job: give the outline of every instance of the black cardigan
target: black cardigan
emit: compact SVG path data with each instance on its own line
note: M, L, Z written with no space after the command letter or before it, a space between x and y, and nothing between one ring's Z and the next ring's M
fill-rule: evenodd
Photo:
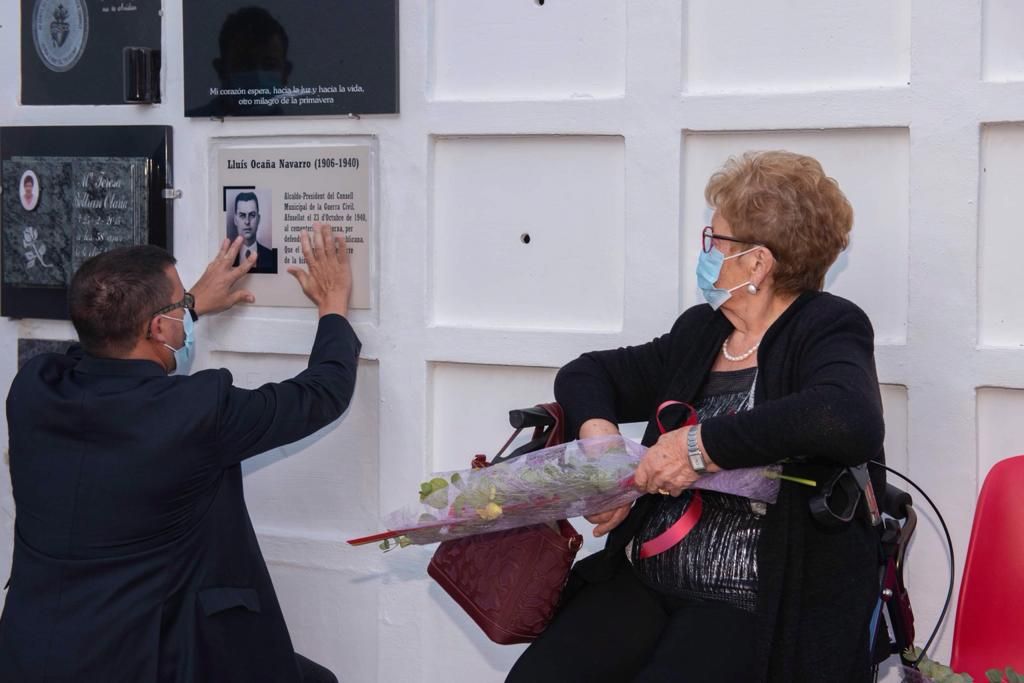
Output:
M884 460L882 406L873 356L873 331L867 316L853 303L827 293L808 292L801 295L767 330L758 351L758 375L753 410L709 419L702 424L702 440L711 459L724 469L769 464L789 458L800 461L783 465L785 472L820 479L841 464L858 464L871 459ZM878 593L878 536L860 519L840 528L825 529L813 521L808 511L811 488L783 481L777 503L769 507L759 547L759 634L757 643L735 643L737 648L756 647L762 670L751 673L751 681L859 683L870 679L869 621ZM643 444L652 445L659 435L653 417L657 405L668 399L693 402L706 379L721 345L733 328L723 315L702 304L683 312L669 333L643 345L585 354L561 369L555 383L555 397L566 411L567 425L573 438L585 420L600 417L616 423L648 421ZM585 581L602 581L624 560L624 549L657 497L647 495L638 501L628 518L610 534L605 550L577 563L576 574ZM884 477L874 472L875 487L884 487ZM685 671L685 654L680 652L680 667Z

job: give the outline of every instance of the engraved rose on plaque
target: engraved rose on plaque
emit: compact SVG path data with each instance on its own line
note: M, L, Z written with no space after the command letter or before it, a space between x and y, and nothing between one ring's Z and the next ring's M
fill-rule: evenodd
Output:
M46 244L39 241L39 234L35 227L25 227L23 231L23 241L24 253L27 268L34 268L37 262L41 267L52 268L52 264L47 263L44 258L47 249Z

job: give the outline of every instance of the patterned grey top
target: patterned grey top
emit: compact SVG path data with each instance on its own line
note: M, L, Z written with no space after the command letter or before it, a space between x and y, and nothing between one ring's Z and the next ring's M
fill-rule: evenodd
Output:
M663 532L683 514L692 499L692 491L685 491L677 498L664 496L645 521L638 535L627 548L629 558L641 579L659 591L682 597L723 601L749 611L755 610L757 599L757 547L762 527L763 507L745 498L711 491L702 491L703 510L699 522L680 543L665 552L646 559L639 559L640 545ZM712 372L695 406L701 421L715 416L748 410L752 403L752 394L757 368L736 371Z

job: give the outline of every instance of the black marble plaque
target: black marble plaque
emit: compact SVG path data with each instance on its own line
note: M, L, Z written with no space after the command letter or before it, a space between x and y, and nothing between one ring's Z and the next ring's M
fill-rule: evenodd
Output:
M192 117L333 115L398 113L398 9L396 0L183 0L185 114Z
M147 212L150 164L149 158L140 157L132 158L87 157L75 159L72 164L73 200L72 220L73 232L71 251L72 273L88 258L117 247L148 243L148 217Z
M124 104L125 80L123 51L125 47L141 47L159 51L161 39L161 0L21 0L21 45L22 103L36 105L93 104Z
M41 354L50 353L64 354L78 340L66 340L32 339L19 338L17 344L17 366L19 370L31 359Z
M161 191L170 184L169 168L171 128L156 126L129 127L34 127L0 128L0 243L3 247L0 262L0 314L13 317L66 318L66 289L74 272L89 257L117 247L148 243L170 248L171 205Z

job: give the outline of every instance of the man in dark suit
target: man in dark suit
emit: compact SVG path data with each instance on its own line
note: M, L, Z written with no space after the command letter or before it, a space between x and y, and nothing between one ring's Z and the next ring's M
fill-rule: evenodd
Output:
M261 217L259 204L257 195L253 192L243 191L234 198L232 219L237 233L244 239L239 258L245 259L255 252L257 259L251 273L277 273L277 257L276 250L271 249L258 242L257 235Z
M312 236L302 233L301 245L309 270L289 269L319 310L319 323L307 369L290 380L249 390L234 387L227 369L205 370L189 377L194 319L227 309L253 295L231 288L254 264L254 257L233 268L242 240L226 242L190 293L184 290L170 254L156 247L132 247L104 253L84 263L70 283L70 310L81 344L64 355L46 354L29 361L14 379L7 401L11 472L16 511L13 567L0 627L0 680L14 682L161 682L190 683L337 681L329 671L295 654L244 500L240 462L245 458L303 438L340 417L352 397L360 344L346 318L352 279L345 246L324 226L315 226Z

